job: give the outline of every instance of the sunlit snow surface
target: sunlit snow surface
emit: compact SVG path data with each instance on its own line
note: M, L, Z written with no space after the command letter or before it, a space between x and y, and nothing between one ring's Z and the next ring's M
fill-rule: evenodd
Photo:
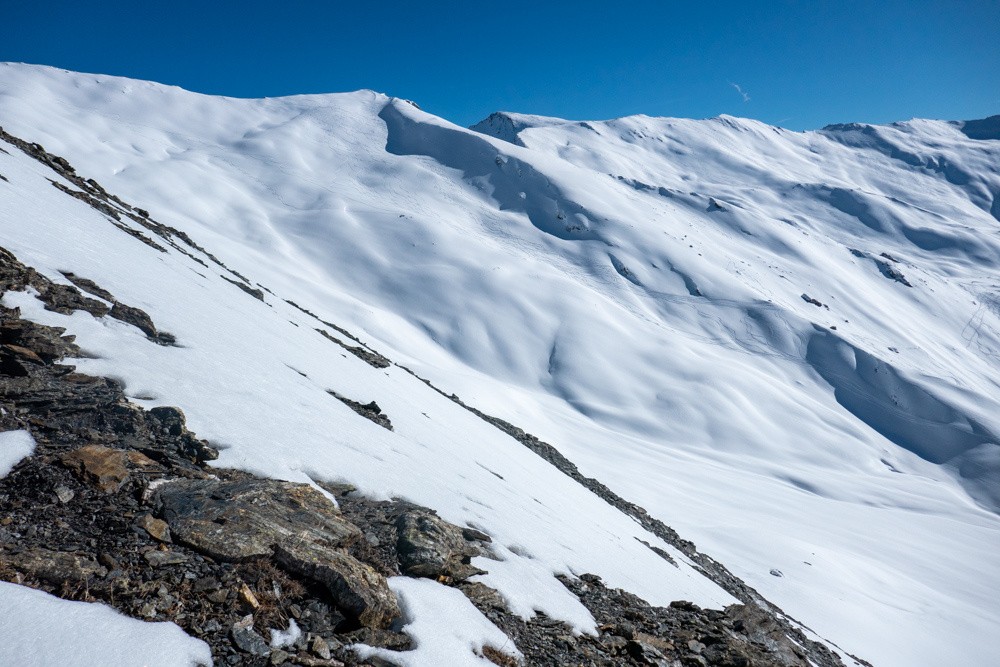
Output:
M96 665L120 667L189 667L212 664L211 653L207 644L186 634L173 623L148 623L123 616L105 605L64 600L40 591L0 581L0 665L51 667L92 667Z
M79 172L190 235L231 267L272 290L263 305L178 252L159 253L113 228L99 214L48 185L54 173L13 150L0 156L0 241L22 260L61 282L60 269L93 279L125 302L146 309L160 328L176 335L181 348L158 347L123 323L48 313L29 295L7 295L31 318L69 328L92 359L79 360L81 371L117 376L143 405L179 404L195 433L225 447L220 462L289 480L347 479L376 497L402 496L437 509L448 520L489 531L505 560L486 577L521 614L539 608L586 631L591 621L548 573L590 571L659 605L679 597L718 607L730 599L684 564L676 569L634 539L664 545L520 446L396 367L377 372L316 334L314 321L281 301L288 298L360 335L374 347L488 413L503 417L555 445L582 469L675 528L821 636L877 665L987 664L995 657L988 639L1000 625L1000 460L996 435L1000 430L999 142L969 139L956 124L928 121L794 133L736 118L695 121L635 117L591 124L513 116L519 146L451 125L404 103L371 92L261 100L214 98L143 82L18 65L0 66L0 126L67 158ZM361 418L325 393L326 388L361 401L376 399L396 427L391 433Z
M34 451L35 443L29 432L23 430L0 432L0 478L10 473L14 466Z
M414 644L414 650L405 652L361 646L356 649L362 657L380 656L407 667L422 667L428 665L448 665L452 667L486 667L495 663L481 656L483 648L489 646L516 659L522 656L508 637L494 625L458 590L430 580L401 577L392 577L389 585L399 598L404 617L403 631L410 635ZM449 618L449 623L441 623L442 618Z

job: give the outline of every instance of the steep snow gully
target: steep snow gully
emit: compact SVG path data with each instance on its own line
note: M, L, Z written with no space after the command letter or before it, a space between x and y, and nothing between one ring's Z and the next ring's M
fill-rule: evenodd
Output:
M0 127L69 161L78 172L177 232L169 244L134 218L93 208L70 181L7 145L0 154L0 245L57 285L81 275L144 311L176 340L157 346L123 321L47 311L29 290L3 296L28 319L77 335L79 372L115 378L138 406L179 405L191 429L221 451L215 465L305 484L348 482L372 499L404 498L492 537L491 556L471 559L512 612L528 618L539 611L583 634L595 632L596 620L560 578L589 573L661 607L681 598L719 609L735 599L691 557L447 396L536 434L587 476L691 541L851 664L855 655L879 667L993 663L1000 612L1000 148L995 119L961 122L916 120L884 126L847 124L803 134L731 116L699 121L638 116L588 123L499 112L468 130L373 91L254 100L204 96L159 84L17 64L0 64ZM501 631L484 619L447 640L413 634L428 654L476 662L475 648ZM395 582L411 614L462 614L452 591ZM393 430L363 417L374 400ZM377 368L363 357L374 349L394 363Z

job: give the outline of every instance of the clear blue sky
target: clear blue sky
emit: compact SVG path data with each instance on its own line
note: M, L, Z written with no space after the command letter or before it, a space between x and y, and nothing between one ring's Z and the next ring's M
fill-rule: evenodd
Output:
M1000 0L829 2L778 0L771 2L618 2L582 0L559 2L506 0L498 2L274 2L242 1L86 2L3 0L0 33L0 58L159 81L206 93L256 97L369 88L417 101L424 109L466 126L499 109L588 120L640 113L659 116L708 117L724 113L755 118L794 129L808 129L839 121L886 122L917 117L971 119L1000 113Z

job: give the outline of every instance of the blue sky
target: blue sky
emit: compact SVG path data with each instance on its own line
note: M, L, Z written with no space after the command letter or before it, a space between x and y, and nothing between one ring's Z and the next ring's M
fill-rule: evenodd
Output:
M966 119L1000 114L1000 1L818 2L779 0L772 2L519 2L267 2L247 1L93 2L4 2L0 60L21 61L153 80L207 93L257 97L370 88L416 101L422 108L466 126L499 109L578 119L601 119L637 113L698 118L726 114L750 117L798 130L837 122L887 122L915 117Z

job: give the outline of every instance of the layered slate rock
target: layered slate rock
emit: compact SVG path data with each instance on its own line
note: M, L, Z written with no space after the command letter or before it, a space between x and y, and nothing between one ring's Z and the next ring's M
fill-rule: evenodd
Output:
M361 624L370 627L387 627L401 614L394 595L389 589L385 577L370 566L348 555L345 549L362 537L362 531L341 516L338 508L318 490L308 485L265 479L249 479L240 481L200 480L181 480L168 483L156 490L155 501L159 513L168 524L174 539L218 560L233 562L262 557L273 557L282 567L324 585L338 606L356 617Z

